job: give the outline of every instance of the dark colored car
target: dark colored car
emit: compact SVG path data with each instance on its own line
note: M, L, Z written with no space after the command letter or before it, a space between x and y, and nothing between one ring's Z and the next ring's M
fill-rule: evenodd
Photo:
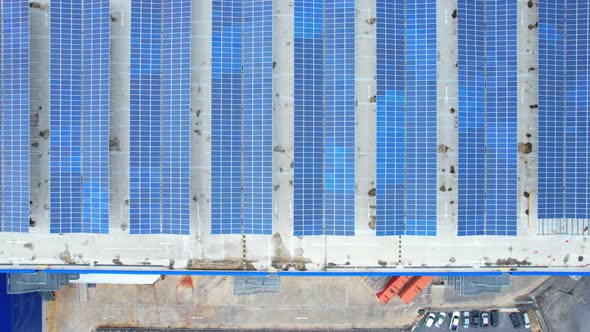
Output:
M490 320L490 325L494 327L497 327L499 323L499 314L497 310L493 310L491 311Z
M519 313L511 313L510 316L511 321L514 328L517 329L521 328L523 324L522 323L521 314Z
M473 327L479 327L480 323L480 312L477 310L472 310L470 314L471 320L471 324L469 324Z

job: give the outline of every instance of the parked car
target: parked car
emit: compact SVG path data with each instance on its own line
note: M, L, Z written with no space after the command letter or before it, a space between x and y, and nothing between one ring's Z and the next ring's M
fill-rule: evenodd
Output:
M428 327L432 327L433 323L434 323L436 316L434 313L430 313L427 317L425 321L425 326Z
M517 329L522 327L522 324L520 316L521 314L517 312L516 313L512 313L509 315L513 326L516 330Z
M443 324L446 318L447 314L447 313L443 311L439 313L438 318L436 321L435 326L435 327L440 328Z
M481 325L482 327L486 327L490 324L489 317L489 313L487 312L482 312L481 315Z
M474 327L479 327L480 321L480 313L478 310L474 310L470 312L471 320L471 326Z
M523 315L524 326L526 329L530 329L531 325L530 326L530 321L529 317L528 312L525 312L521 315Z
M499 323L499 314L497 310L492 310L490 316L490 325L494 327L497 327Z
M469 328L470 322L470 315L469 311L464 311L463 314L463 328L465 329Z
M456 311L455 310L452 314L451 319L449 326L449 329L453 331L456 331L458 328L460 320L460 312Z

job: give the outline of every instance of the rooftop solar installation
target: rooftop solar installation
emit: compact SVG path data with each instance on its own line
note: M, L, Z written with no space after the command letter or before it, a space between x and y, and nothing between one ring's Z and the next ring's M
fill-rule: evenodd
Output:
M50 110L50 232L55 233L108 233L109 196L108 183L109 123L109 82L110 78L109 61L110 50L109 35L110 13L108 0L87 0L83 1L63 0L53 0L50 7L50 58Z
M378 236L399 235L436 236L436 155L437 151L436 48L436 2L432 0L422 0L414 2L377 0L377 159L376 232Z
M213 4L212 50L211 183L211 234L272 234L272 88L272 0L243 1L235 0L215 0Z
M8 0L0 2L0 232L29 232L29 169L30 165L29 152L29 9L27 1Z
M355 146L355 61L354 57L355 17L354 0L338 1L299 0L294 3L295 18L294 37L295 76L294 99L294 149L295 153L294 168L294 235L334 235L347 236L354 235Z
M190 17L191 9L189 0L174 1L154 0L145 1L133 0L131 6L131 65L130 104L131 119L130 136L130 233L135 234L189 234L190 228L190 51L191 46Z
M487 235L516 235L517 227L517 82L517 3L506 0L491 0L476 2L460 0L458 4L459 32L458 38L459 58L459 110L458 114L459 130L459 166L458 170L459 186L459 216L458 236Z
M588 25L590 21L590 5L587 1L570 0L562 2L554 1L539 1L539 146L538 175L539 191L538 212L540 234L551 234L560 233L582 235L589 226L590 211L589 184L590 163L589 104L590 73L589 64L590 41L588 35Z

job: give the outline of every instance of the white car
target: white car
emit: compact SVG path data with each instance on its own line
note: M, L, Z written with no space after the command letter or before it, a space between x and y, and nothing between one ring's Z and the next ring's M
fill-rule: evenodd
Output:
M444 322L446 318L447 314L447 313L443 311L444 312L440 312L437 321L436 319L435 327L440 328Z
M436 317L437 316L433 313L430 313L426 319L425 322L425 326L428 327L432 327L433 324Z
M481 315L481 327L487 327L489 324L489 313L487 312L482 312Z
M524 322L524 326L526 329L530 329L531 325L530 326L530 321L529 316L527 312L524 312L523 314Z
M456 311L455 310L452 314L451 319L449 326L449 329L453 331L456 331L458 328L460 320L460 312Z

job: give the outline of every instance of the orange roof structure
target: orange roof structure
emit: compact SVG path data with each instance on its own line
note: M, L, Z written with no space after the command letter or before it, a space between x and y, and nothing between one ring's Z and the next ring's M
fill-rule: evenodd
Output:
M402 276L391 277L381 292L380 290L376 295L380 301L384 304L388 303L403 287L409 280L410 282L411 277Z
M407 304L411 302L422 290L424 288L433 280L433 277L414 277L410 282L406 283L403 288L398 294L403 301Z

